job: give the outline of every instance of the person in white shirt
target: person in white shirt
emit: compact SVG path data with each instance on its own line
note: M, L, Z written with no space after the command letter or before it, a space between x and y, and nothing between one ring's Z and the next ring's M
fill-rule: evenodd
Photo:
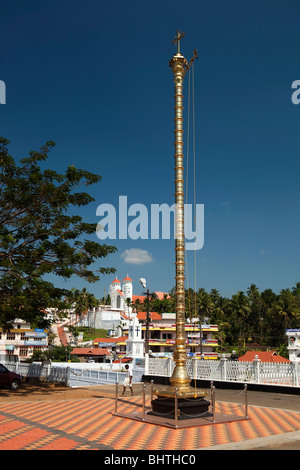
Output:
M127 363L125 367L127 371L127 375L124 380L123 385L123 392L121 396L124 396L126 389L127 386L129 386L131 392L131 396L133 396L132 379L132 370L130 369L128 364Z

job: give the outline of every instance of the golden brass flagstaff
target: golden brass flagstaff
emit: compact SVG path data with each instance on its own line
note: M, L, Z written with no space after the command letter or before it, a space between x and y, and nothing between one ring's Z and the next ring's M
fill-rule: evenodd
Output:
M184 76L194 60L197 56L197 51L194 49L194 55L189 64L185 58L180 52L180 42L184 34L177 30L177 35L172 43L177 45L177 51L169 63L174 76L175 94L174 116L175 127L174 131L175 135L175 204L176 208L175 213L175 233L176 239L175 243L176 289L176 346L173 355L174 361L176 365L172 376L170 380L171 385L164 390L155 391L156 396L173 397L177 394L178 398L197 398L205 396L204 392L195 389L190 386L191 379L189 376L186 366L187 357L186 346L185 317L185 249L184 226L184 195L183 138L183 82Z

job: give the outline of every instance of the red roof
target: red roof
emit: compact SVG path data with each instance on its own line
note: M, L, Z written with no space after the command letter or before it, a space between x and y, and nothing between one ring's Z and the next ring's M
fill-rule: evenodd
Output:
M167 298L171 297L166 293L162 292L155 292L155 293L159 299L159 300L163 300L165 295L166 297L167 295Z
M124 281L129 281L133 282L133 281L127 274L127 277L122 280Z
M113 283L121 283L121 280L120 282L117 278L113 281L111 282Z
M111 355L110 351L108 349L102 348L83 348L77 347L79 348L74 348L71 352L71 354L77 355L92 356L96 356Z
M145 296L139 295L132 295L132 302L137 301L135 300L140 300L142 303L145 299Z
M276 363L287 363L291 362L287 359L277 354L276 351L247 351L243 356L239 357L239 361L246 362L250 362L254 360L256 355L261 361L261 362Z
M146 298L146 296L142 295L132 295L132 302L134 302L135 300L139 300L143 303ZM167 298L169 298L169 294L162 292L155 292L159 300L163 300L165 295Z
M127 336L123 336L121 337L116 338L114 337L110 338L106 337L102 338L97 338L93 340L93 344L98 343L115 343L124 342L127 338L128 340Z
M126 320L130 320L132 318L128 316L124 313L125 312L120 311L120 316Z
M149 312L150 314L150 320L161 320L161 315L159 313L155 312ZM146 320L146 318L147 312L138 312L137 316L138 320Z

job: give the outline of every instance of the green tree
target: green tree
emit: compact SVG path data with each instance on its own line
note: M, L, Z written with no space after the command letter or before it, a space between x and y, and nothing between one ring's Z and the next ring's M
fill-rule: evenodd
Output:
M150 304L150 310L153 311L160 313L168 312L169 313L175 312L175 302L169 295L165 294L164 295L162 299L159 299L156 295L155 297L151 297Z
M275 317L274 316L273 308L278 298L277 294L276 294L270 289L265 289L261 294L262 307L261 314L262 312L261 330L261 334L260 343L264 345L273 347L276 343L276 339L278 335L276 321L274 321Z
M209 293L208 293L203 289L199 289L197 297L198 309L198 313L200 318L203 322L206 317L210 320L212 313L214 309L214 303Z
M274 307L274 311L278 316L279 321L284 331L289 328L297 327L299 323L300 317L300 311L296 301L295 297L289 289L284 289L280 291L280 295Z
M293 295L294 295L297 306L300 308L300 283L298 283L300 282L296 283L296 286L292 288Z
M248 330L249 334L254 342L260 342L263 333L262 326L262 322L263 318L262 315L262 306L263 308L261 296L259 290L255 284L251 284L247 291L247 295L248 297L251 310L251 314L249 319Z
M237 294L233 295L230 303L231 313L231 322L235 327L238 333L238 342L243 344L249 333L249 320L251 313L251 308L249 302L249 300L241 290Z
M38 151L29 152L29 157L22 159L18 165L8 151L9 140L0 137L0 317L0 325L9 330L10 322L17 318L21 318L37 326L47 327L48 323L45 317L45 308L54 307L61 311L67 306L63 299L67 297L68 290L58 287L48 280L50 274L68 280L74 275L88 282L96 282L100 275L115 272L113 268L93 267L97 261L116 251L115 247L97 243L85 237L95 234L96 224L84 222L80 216L75 214L77 208L87 205L94 200L86 191L78 191L78 187L91 185L100 181L102 177L69 165L64 174L60 174L53 170L41 168L48 157L48 153L54 146L54 142L48 142Z
M78 358L74 357L71 353L72 348L69 346L55 346L43 351L34 351L32 357L25 362L38 362L48 360L55 362L64 362L68 361L75 362L79 362Z
M73 311L76 315L77 321L81 321L88 311L95 307L99 306L99 301L94 295L90 293L84 288L81 290L75 289L73 288L69 294L67 298L68 303L72 304ZM90 325L89 328L90 330Z
M215 324L218 325L218 332L214 333L215 338L218 340L219 344L220 351L222 352L224 351L227 337L230 332L230 324L228 312L228 299L221 296L217 290L212 289L210 294L213 302L214 306L211 316L211 324Z

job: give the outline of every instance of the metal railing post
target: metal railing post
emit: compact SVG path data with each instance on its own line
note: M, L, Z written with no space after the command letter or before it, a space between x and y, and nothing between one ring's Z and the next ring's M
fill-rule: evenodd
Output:
M247 384L244 384L245 398L245 417L248 418L248 403L247 388Z
M178 390L179 389L175 388L175 428L177 428L178 424Z
M150 395L150 403L151 409L152 411L152 407L153 393L153 385L154 381L152 380L151 380Z
M115 413L114 413L116 416L117 412L118 396L118 382L116 382L115 387Z
M215 386L213 386L212 389L212 408L213 418L213 422L215 422Z
M145 383L143 383L143 414L142 418L144 422L145 419Z

